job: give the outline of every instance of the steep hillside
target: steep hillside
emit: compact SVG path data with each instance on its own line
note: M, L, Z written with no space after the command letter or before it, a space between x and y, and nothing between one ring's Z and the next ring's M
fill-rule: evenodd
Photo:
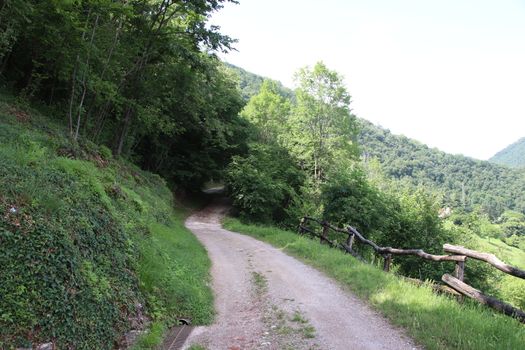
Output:
M500 151L488 160L497 164L506 165L510 167L519 168L525 168L525 137L524 137Z
M84 141L71 142L64 129L50 119L9 97L0 95L0 255L0 348L30 347L38 344L52 342L58 349L111 349L123 341L125 333L149 327L155 331L141 339L145 349L159 342L165 328L175 323L178 316L188 317L197 323L209 322L213 313L211 293L207 286L209 262L205 251L191 234L182 226L183 210L173 210L173 197L164 180L156 175L142 171L128 162L113 159L109 150Z
M361 131L358 139L361 148L362 154L365 159L377 158L386 174L394 179L406 181L414 185L421 185L444 195L444 205L471 208L476 205L480 205L493 216L501 215L502 210L509 208L520 211L525 211L525 173L485 161L481 161L458 155L453 155L437 150L403 136L396 135L365 120L361 120Z

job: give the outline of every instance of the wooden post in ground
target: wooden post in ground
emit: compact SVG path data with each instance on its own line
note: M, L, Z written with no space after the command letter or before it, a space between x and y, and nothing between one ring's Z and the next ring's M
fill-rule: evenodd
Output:
M348 238L347 236L346 244L350 250L352 250L353 242L354 244L355 235L353 233L349 233Z
M322 230L322 234L320 238L320 243L328 242L328 236L329 226L327 222L325 221L323 221L322 224L323 228Z
M303 235L304 233L303 226L305 222L305 218L303 218L305 217L301 218L298 229L298 233L299 235Z
M384 256L383 254L384 260L384 264L383 269L385 272L389 272L391 263L392 261L392 255L390 254L385 254Z
M465 261L457 261L455 266L454 277L461 281L465 281L464 280Z

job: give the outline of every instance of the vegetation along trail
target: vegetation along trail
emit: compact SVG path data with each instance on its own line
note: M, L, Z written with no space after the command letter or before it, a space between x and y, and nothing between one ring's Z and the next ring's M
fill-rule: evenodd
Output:
M185 345L199 344L209 349L394 349L418 349L414 342L359 300L336 283L319 272L267 244L252 238L223 229L220 222L228 208L225 204L215 203L187 219L186 225L206 247L212 262L212 275L216 309L218 314L215 323L208 327L199 327L194 330Z

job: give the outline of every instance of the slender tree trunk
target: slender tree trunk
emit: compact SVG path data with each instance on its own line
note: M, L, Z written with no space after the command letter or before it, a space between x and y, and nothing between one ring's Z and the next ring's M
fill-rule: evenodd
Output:
M115 31L115 35L103 68L100 78L102 81L104 78L112 58L115 49L118 44L123 22L120 17L117 21L117 26ZM90 106L83 123L83 128L87 127L87 123L93 113L95 106L95 102L98 95L98 91L94 91L93 96L89 105ZM124 5L128 1L123 1ZM105 105L109 104L109 100ZM99 118L96 119L99 120Z
M89 49L87 55L83 77L82 86L83 84L83 90L81 99L78 108L76 127L74 138L76 141L78 138L81 121L82 111L83 105L87 90L87 82L89 71L89 66L91 55L93 49L93 45L95 34L97 29L100 16L101 15L97 14L93 27L90 40Z
M131 121L132 113L132 109L133 108L129 107L126 110L126 114L123 123L121 131L117 142L117 146L115 154L116 156L120 156L122 153L124 142L126 138Z
M70 136L73 136L73 106L75 98L75 94L76 80L79 66L80 62L80 51L76 57L75 64L71 80L71 90L69 106L68 121L69 119L69 130ZM85 37L89 23L89 21L91 14L91 8L89 8L86 20L86 24L83 31L81 41L83 44Z

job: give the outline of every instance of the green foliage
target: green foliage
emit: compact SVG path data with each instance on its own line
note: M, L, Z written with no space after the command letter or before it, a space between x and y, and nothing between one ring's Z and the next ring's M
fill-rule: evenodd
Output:
M342 78L337 72L329 70L322 62L318 62L313 68L306 67L298 71L295 77L299 86L296 91L297 102L294 107L290 122L291 134L288 141L289 147L293 154L304 163L303 167L310 172L316 184L322 182L330 168L336 161L354 158L357 154L354 139L356 131L355 117L349 112L350 96L346 90Z
M242 144L242 124L236 117L243 103L234 74L220 63L213 53L231 50L234 40L220 33L217 26L206 24L211 15L232 0L178 1L148 0L120 1L98 0L37 1L5 0L0 6L0 83L10 88L24 99L41 103L54 108L56 120L68 128L71 138L77 141L83 138L109 146L115 155L131 158L145 169L159 173L170 181L171 185L195 190L204 182L219 173ZM110 160L107 147L99 152L103 160Z
M179 187L196 191L209 179L220 178L222 171L234 155L245 151L245 140L247 136L247 123L237 116L242 106L242 101L231 73L216 60L202 57L200 62L203 72L196 71L190 66L178 67L154 73L157 78L143 96L152 106L144 111L144 118L148 123L146 133L137 140L135 160L146 169L158 173L168 180L170 184L175 184ZM174 85L167 90L160 90L155 87L159 83L165 86ZM168 127L159 128L160 124Z
M506 237L516 236L520 236L525 237L525 214L519 212L509 211L505 211L497 221L500 225L502 232L502 234Z
M408 334L427 349L476 349L520 349L525 341L525 330L519 322L506 316L494 313L485 307L469 302L461 304L450 298L442 295L437 295L431 290L430 285L419 287L404 281L392 274L388 274L373 266L364 264L348 255L291 232L269 227L242 224L238 220L227 218L224 223L225 227L231 230L244 233L265 241L315 267L320 269L360 296L368 300L370 304L386 316L394 324L404 327Z
M183 226L180 215L175 217L172 207L173 197L164 180L123 161L105 160L99 154L105 152L92 144L80 145L67 139L63 130L54 129L52 122L32 111L29 122L20 122L17 117L21 111L0 101L0 241L0 263L2 267L0 286L0 348L25 347L53 340L60 348L94 349L111 349L130 327L130 321L142 312L165 327L178 316L190 317L198 323L208 323L211 317L212 303L211 292L207 286L209 261L203 248ZM150 271L151 259L158 259L157 271Z
M287 125L287 120L290 114L291 108L291 102L278 94L278 86L273 82L269 80L264 80L258 94L253 96L241 112L240 115L252 123L257 129L258 133L258 137L261 142L270 143L280 141L280 145L284 143L284 139L289 128Z
M428 252L440 254L444 243L451 242L452 236L449 231L444 230L437 215L437 208L434 202L423 192L392 194L380 191L368 182L364 173L358 167L345 171L339 171L329 177L322 189L323 218L328 221L341 226L350 224L355 227L368 238L373 240L380 245L411 249L409 248L423 249ZM398 265L401 273L424 280L429 279L439 280L447 266L426 261L416 257L396 257L393 262ZM370 255L372 252L362 251L360 253Z
M488 160L497 164L504 165L515 168L525 168L525 137L524 137L500 151Z
M493 219L499 217L507 208L525 213L525 194L522 189L525 188L525 174L519 171L458 155L451 155L428 147L408 138L391 134L388 130L383 129L361 119L359 120L360 130L358 140L363 159L368 162L372 159L378 159L387 178L396 179L395 187L402 183L409 184L412 188L425 187L427 191L438 193L443 197L441 206L471 211L478 206Z
M246 102L255 95L256 95L260 92L261 88L265 81L270 81L272 85L274 85L279 95L284 98L291 100L295 99L294 93L291 89L284 87L281 82L268 79L252 73L234 65L228 63L227 65L238 77L239 82L239 86L243 98Z
M308 174L301 190L301 199L290 213L297 217L305 214L319 216L335 224L355 226L368 237L382 245L404 248L420 248L431 253L442 254L442 244L447 243L461 244L482 251L492 251L480 244L480 237L502 238L515 247L525 247L525 240L522 235L523 214L504 210L511 207L519 207L523 201L521 188L525 184L523 174L484 162L447 154L429 148L407 138L396 136L363 120L359 120L362 158L362 170L352 160L352 153L334 139L332 145L319 142L338 134L330 131L326 137L320 137L322 127L326 131L337 124L338 111L345 115L349 97L342 87L336 88L342 79L320 63L311 71L305 69L298 74L303 80L294 103L283 98L277 85L260 79L260 92L252 97L242 114L260 129L256 139L263 142L279 142L300 160L298 166ZM519 305L521 298L518 288L507 287L505 280L491 266L473 260L467 264L466 280L474 286ZM442 274L451 270L453 264L428 262L415 257L395 257L394 264L400 273L416 278L440 280ZM260 208L264 199L276 204L276 189L270 186L265 171L254 172L252 167L237 171L245 184L257 183L258 191L250 192L247 185L242 193L259 194L256 207ZM321 171L321 176L315 176L316 160L311 156L324 146L324 158L330 159L330 165ZM443 225L438 216L440 206L451 206L453 215ZM245 217L250 217L248 200L254 200L253 196L239 197L246 200L246 209L239 209ZM331 110L329 101L336 101L340 97L343 110ZM374 253L368 248L357 248L363 256L373 259ZM334 83L326 87L315 80L321 76ZM504 254L516 253L498 239L499 244L506 247ZM241 74L241 79L248 79L247 84L254 79ZM291 102L292 112L287 119L288 106ZM351 133L347 132L347 140L351 140Z
M296 166L294 160L285 149L279 146L251 143L248 155L244 157L238 156L234 157L226 172L226 182L230 195L233 199L233 205L243 217L248 217L253 220L264 222L271 220L281 222L290 218L288 210L292 208L297 200L304 180L304 175Z
M213 318L212 298L211 291L207 288L203 288L202 281L207 281L210 262L204 249L198 242L195 237L187 232L180 220L173 218L173 222L168 226L156 223L152 223L149 227L150 234L140 239L139 243L140 251L138 273L141 289L146 292L147 300L151 314L155 320L168 320L171 325L176 323L176 317L189 317L196 324L208 324Z

